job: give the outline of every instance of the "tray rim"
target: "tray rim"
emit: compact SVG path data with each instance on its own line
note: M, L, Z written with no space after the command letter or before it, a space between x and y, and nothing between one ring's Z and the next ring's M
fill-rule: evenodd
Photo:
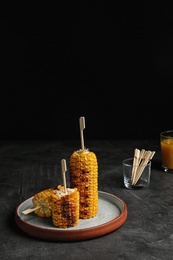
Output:
M115 217L115 218L104 223L100 224L96 226L83 228L81 229L73 229L75 230L69 229L46 229L48 228L33 225L23 220L18 213L19 207L32 197L25 200L18 205L15 210L15 221L18 227L23 231L29 235L33 237L38 238L43 240L62 241L79 241L91 239L100 237L114 231L124 224L125 220L126 222L128 212L127 211L127 206L124 200L117 196L108 192L102 191L98 191L98 193L105 196L109 198L110 197L121 203L123 207L122 211L115 203L115 205L119 208L120 212L119 216Z

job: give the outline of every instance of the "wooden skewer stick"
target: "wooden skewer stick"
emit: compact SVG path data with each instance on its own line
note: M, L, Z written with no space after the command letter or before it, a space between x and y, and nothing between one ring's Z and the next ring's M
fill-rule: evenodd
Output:
M141 163L138 168L136 173L136 177L134 181L133 185L135 185L141 176L143 171L144 171L145 168L148 163L149 159L150 160L152 153L151 151L147 151L144 156L144 158L143 158Z
M145 149L142 149L140 153L139 162L140 165L142 159L144 158L146 150L145 152Z
M25 209L27 210L22 211L22 213L26 215L40 208L42 206L38 206L34 208Z
M145 149L141 149L143 150L139 151L139 155L137 156L139 156L138 160L138 164L136 165L135 170L132 181L131 180L132 184L133 185L134 185L136 177L136 173L139 166L146 153Z
M141 176L145 167L146 167L148 163L153 157L155 153L155 151L146 151L143 149L140 151L138 152L137 150L139 149L135 149L134 155L133 168L135 169L132 169L132 175L131 179L132 185L135 185ZM139 156L139 158L137 157ZM137 159L138 158L138 161Z
M64 159L61 160L62 174L63 180L64 190L65 194L67 192L66 183L66 177L65 173L67 170L66 164L66 160Z
M136 171L139 163L140 151L140 150L136 148L134 152L133 165L132 170L132 174L131 181L133 184L136 175Z
M149 159L150 161L152 159L155 153L155 151L153 151L152 150L151 155Z
M83 131L85 128L85 117L80 117L79 121L80 127L80 131L81 143L81 147L83 151L84 149L84 142Z

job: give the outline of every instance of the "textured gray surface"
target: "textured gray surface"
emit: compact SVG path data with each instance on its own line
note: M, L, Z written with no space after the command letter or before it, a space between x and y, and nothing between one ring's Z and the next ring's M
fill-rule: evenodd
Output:
M26 234L17 227L14 220L14 213L17 206L23 201L42 189L53 186L61 181L61 159L68 159L70 155L73 151L78 149L80 145L79 140L74 140L62 141L24 141L16 142L0 141L0 235L0 259L65 259L69 260L88 259L139 259L143 260L168 259L172 259L173 251L172 242L173 244L173 175L162 172L159 140L99 140L85 141L86 148L96 153L99 165L99 190L113 194L123 199L126 203L128 211L128 216L126 222L118 229L113 232L99 238L77 242L52 242L34 238ZM132 156L135 148L143 149L155 150L156 153L152 161L152 168L150 188L141 190L128 190L123 187L122 168L122 160Z

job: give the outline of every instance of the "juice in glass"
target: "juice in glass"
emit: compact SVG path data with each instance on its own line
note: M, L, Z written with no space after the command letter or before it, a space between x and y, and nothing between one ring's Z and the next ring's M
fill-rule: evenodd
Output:
M165 172L169 172L173 173L173 130L168 130L170 131L165 131L160 134L161 154L162 156L162 166Z

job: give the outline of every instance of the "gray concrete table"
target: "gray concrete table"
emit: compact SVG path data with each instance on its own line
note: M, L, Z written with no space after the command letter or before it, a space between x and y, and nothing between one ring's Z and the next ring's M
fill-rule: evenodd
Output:
M68 159L72 152L80 148L80 144L79 140L43 140L33 141L0 141L0 259L65 259L69 260L88 259L136 259L140 260L161 259L173 259L173 174L164 173L161 167L161 157L159 140L86 140L84 145L97 155L99 167L99 190L113 194L124 200L127 206L128 214L126 221L121 227L112 232L101 237L82 241L72 242L61 242L49 241L38 239L28 235L17 226L14 220L15 209L21 202L32 196L37 192L46 188L54 186L58 183L62 182L61 165L61 159ZM150 186L148 189L134 190L129 190L123 187L122 168L122 160L133 156L134 148L150 150L155 150L156 153L152 161L152 169Z

